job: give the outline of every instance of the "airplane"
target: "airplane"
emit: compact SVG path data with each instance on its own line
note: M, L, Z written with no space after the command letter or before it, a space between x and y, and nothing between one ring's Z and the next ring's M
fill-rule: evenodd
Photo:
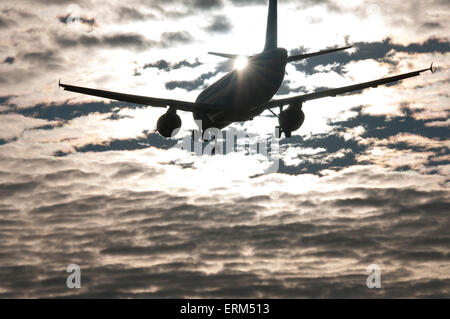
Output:
M424 72L429 70L433 72L433 63L429 68L358 84L337 88L322 90L311 93L280 99L272 99L283 83L287 63L298 61L320 55L348 49L352 46L329 49L316 52L289 56L286 49L278 47L277 34L277 0L269 0L266 34L264 49L261 53L248 57L247 65L242 69L234 69L201 92L195 102L177 100L134 95L63 84L59 81L59 86L68 91L121 101L137 104L168 108L166 113L157 120L157 130L160 135L167 138L171 137L180 129L182 122L176 111L183 111L192 112L196 123L201 123L202 137L205 131L210 128L222 129L235 122L242 122L251 120L267 109L278 118L277 137L284 133L286 138L301 127L305 119L305 115L302 109L303 103L308 101L342 94L399 81L408 78L417 76ZM241 55L213 52L207 53L236 61ZM273 113L273 108L279 108L279 114Z

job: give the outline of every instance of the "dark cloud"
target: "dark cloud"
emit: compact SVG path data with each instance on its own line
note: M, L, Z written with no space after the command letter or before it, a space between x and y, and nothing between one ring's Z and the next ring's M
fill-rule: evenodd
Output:
M113 113L117 107L128 108L141 108L145 106L116 102L109 103L101 102L97 102L93 103L73 104L61 104L63 105L53 104L49 105L45 104L39 104L29 108L19 109L12 107L8 110L4 111L0 111L0 114L9 114L16 113L35 118L46 119L50 121L61 121L59 120L68 121L80 117L95 113L106 114Z
M172 69L174 70L186 67L190 68L194 68L199 66L203 64L197 59L192 63L185 60L178 62L174 64L173 63Z
M442 29L443 27L440 23L432 22L426 22L420 26L420 29L429 30L431 30Z
M24 9L20 8L7 8L2 10L2 11L6 16L11 17L17 17L21 18L26 19L36 18L36 15Z
M27 61L40 64L43 63L47 63L48 61L58 59L56 56L55 52L51 51L37 51L35 52L31 52L23 54L22 58Z
M15 25L16 24L13 20L0 16L0 29L6 29L11 27Z
M343 121L336 121L327 123L332 126L332 131L326 134L313 135L307 138L296 136L282 140L280 144L283 149L299 147L325 150L313 155L299 155L297 159L301 160L301 164L289 165L282 159L280 163L280 172L291 175L310 174L316 174L321 175L322 170L329 169L338 170L355 165L373 164L368 156L363 162L357 159L362 155L366 155L375 142L381 143L390 149L402 151L406 150L419 153L426 153L433 152L435 155L429 156L423 165L436 165L435 157L450 155L450 149L446 146L436 147L424 145L416 145L404 142L387 142L386 139L402 134L410 134L439 141L445 141L449 139L448 127L438 127L428 126L429 123L446 119L416 119L413 115L421 112L421 110L409 110L403 116L370 115L362 113L362 108L356 108L358 115ZM364 132L358 136L361 140L353 138L344 138L342 134L346 131L360 126L364 127ZM410 166L402 168L410 170ZM306 119L308 119L307 110L306 111ZM373 141L369 144L367 140Z
M65 62L64 58L61 57L57 51L49 49L41 51L35 51L24 53L19 56L21 60L25 61L35 66L39 66L48 70L57 70L62 69ZM30 75L25 75L28 76Z
M221 15L223 16L216 16L210 25L209 25L205 28L208 32L213 33L228 33L233 27L230 20L225 16Z
M186 90L189 91L197 90L203 88L205 84L205 81L213 77L219 73L213 72L209 72L203 74L194 80L192 81L170 81L165 84L166 89L171 90L173 90L177 88L181 88Z
M100 37L92 35L80 35L75 37L66 35L56 35L54 38L55 42L62 48L69 48L79 46L90 48L93 47L100 47L130 49L141 51L158 45L157 42L147 39L138 34L130 33L125 33L123 34L117 34Z
M195 8L198 13L198 9L203 10L208 10L220 8L224 5L222 0L156 0L145 4L149 4L151 9L157 7L164 11L164 5L170 4L171 5L177 5L178 7ZM165 11L169 13L169 11Z
M13 195L19 193L29 192L36 188L38 185L36 182L32 181L28 182L22 183L8 183L0 184L0 197L1 197L5 198L6 196Z
M360 136L364 138L373 138L384 139L402 133L406 133L415 134L432 139L443 141L447 140L449 137L449 130L445 127L435 127L426 125L433 122L447 119L415 119L412 115L420 113L423 110L412 110L404 106L405 115L401 116L395 116L379 115L375 116L362 113L362 108L355 108L354 110L359 112L357 116L341 122L332 122L340 131L344 128L354 128L361 125L367 130Z
M209 79L221 73L227 72L232 69L232 61L226 61L219 63L215 70L210 72L204 73L199 76L195 79L191 81L170 81L165 84L165 87L169 90L173 90L177 88L181 88L189 91L201 89L205 86L205 82Z
M160 42L148 39L139 34L133 33L126 33L101 36L87 35L85 34L77 36L71 36L64 34L60 34L54 35L54 41L63 48L69 48L79 46L90 48L91 47L99 47L129 49L140 51L154 47L168 47L180 44L190 43L194 40L188 32L183 31L181 32L168 32L162 33Z
M13 57L6 57L4 61L3 60L3 64L13 64L15 60L15 58Z
M218 8L222 6L222 0L193 0L191 1L195 7L205 9Z
M152 63L148 63L143 66L143 69L151 68L155 68L159 70L163 70L169 72L169 71L179 69L185 67L190 68L194 68L199 66L203 64L197 59L196 58L195 62L190 62L186 60L183 60L175 63L171 63L165 60L160 60Z
M127 6L122 6L118 8L117 9L117 13L119 21L129 22L132 21L143 21L151 19L155 19L155 15L151 13L145 13L140 10L139 9Z
M291 196L285 193L282 211L259 218L268 209L261 203L274 201L271 196L242 197L231 200L222 199L220 207L200 200L195 204L185 204L187 198L159 191L145 192L126 191L100 196L86 196L77 200L68 198L55 205L43 205L31 211L29 217L34 223L15 223L11 218L0 225L1 233L14 237L21 236L21 244L15 245L4 239L0 245L0 258L33 258L41 261L27 266L2 264L0 271L3 277L1 297L21 297L25 295L37 297L59 297L184 298L188 297L249 298L353 297L420 298L443 297L449 294L449 279L426 277L418 278L416 272L427 268L426 264L445 265L450 257L445 250L450 240L446 230L450 225L446 214L449 204L446 191L419 191L412 188L373 188L363 187L338 190L330 200L326 193L314 193ZM75 291L65 289L66 263L78 263L82 270L82 289ZM382 289L374 291L365 287L367 276L366 267L373 262L380 263L382 270ZM318 276L313 274L324 269L323 259L331 263L344 259L349 262L345 270ZM60 171L44 179L48 181L89 178L86 172ZM119 175L125 178L144 172L144 167L132 165L118 169ZM372 214L361 214L358 219L348 216L355 208L372 210ZM85 223L102 214L110 222L93 224L84 228ZM324 216L319 212L347 208L350 212ZM105 264L103 256L113 256L118 263ZM301 218L306 214L315 214L314 221ZM203 270L220 265L217 270L209 273ZM44 244L46 249L32 248ZM28 230L26 235L19 235L24 229ZM133 240L139 236L139 245ZM140 261L139 266L130 261ZM63 232L59 225L66 225ZM9 215L17 213L10 209ZM40 228L46 224L45 232Z
M6 103L4 104L8 103L8 101L14 96L0 96L0 103L3 103L1 104Z
M125 115L121 115L120 113L120 109L114 109L111 115L104 119L109 120L113 120L115 121L123 119L132 118L131 116Z
M292 93L299 93L299 94L308 92L305 86L303 86L295 88L292 88L288 85L292 82L289 80L284 80L281 87L280 88L277 92L276 95L286 95Z
M74 20L69 20L69 18L74 19L78 22L92 27L96 25L96 21L95 18L89 18L91 19L84 17L74 17L70 14L68 14L64 16L59 16L58 19L61 23L66 24L67 24Z
M422 43L413 43L406 45L401 45L393 43L392 39L388 38L379 42L357 42L352 44L357 49L355 53L339 52L328 55L323 55L310 58L300 63L295 63L295 66L298 71L306 72L308 75L320 72L314 69L320 65L326 65L336 63L338 64L330 69L340 74L345 73L344 68L346 64L352 61L357 61L371 59L381 62L389 63L394 66L398 64L395 58L395 52L405 52L410 54L423 53L443 53L450 52L450 42L444 39L436 38L431 38ZM292 51L291 54L299 54L304 53L308 50L301 48Z
M184 44L192 42L194 40L190 33L186 31L181 31L179 32L163 32L161 36L161 40L164 45L169 46L175 45L178 44Z
M256 4L263 5L267 4L267 1L263 0L231 0L232 3L239 6L255 5Z
M97 152L120 151L129 151L150 148L148 147L153 147L161 149L169 149L173 147L177 144L177 141L164 138L157 133L151 133L147 131L143 131L144 136L135 138L127 139L118 139L106 141L98 144L89 144L82 146L74 148L74 152L84 153L89 152ZM73 152L65 152L59 151L54 154L56 156L65 156L70 154Z
M151 63L145 64L143 68L144 69L151 68L155 68L159 70L169 71L171 70L171 66L168 61L163 60L159 60L159 61Z
M168 2L180 2L186 6L189 7L193 7L197 9L206 10L214 9L219 8L223 6L223 4L222 0L172 0ZM166 3L166 0L162 2Z
M143 49L150 46L151 44L152 43L145 39L141 36L137 34L120 34L112 36L107 36L103 38L103 43L111 47L119 47L123 48L134 47L137 49Z

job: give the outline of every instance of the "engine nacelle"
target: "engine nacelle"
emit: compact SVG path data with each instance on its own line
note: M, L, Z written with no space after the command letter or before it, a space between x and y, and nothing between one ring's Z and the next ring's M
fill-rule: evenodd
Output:
M159 118L157 122L157 129L158 133L164 137L168 138L175 134L177 134L173 132L181 127L182 122L180 118L176 113L176 111L172 110L169 109L166 113Z
M305 115L300 106L290 105L287 109L281 112L279 116L279 124L282 131L288 135L292 132L298 130L302 125L305 119Z

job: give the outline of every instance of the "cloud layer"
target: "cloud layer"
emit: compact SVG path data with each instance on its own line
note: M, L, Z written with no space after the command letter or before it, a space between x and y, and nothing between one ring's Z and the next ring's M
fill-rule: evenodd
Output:
M270 298L380 298L446 298L450 297L449 141L449 8L447 2L366 1L280 1L280 43L294 53L313 51L352 42L354 49L289 65L284 83L278 95L296 95L327 87L335 87L426 67L434 60L437 71L394 85L304 104L306 124L289 139L281 139L277 173L264 174L269 160L239 150L225 155L198 156L175 147L195 126L191 114L180 112L184 127L174 139L164 139L155 132L156 121L164 110L86 97L57 90L57 78L76 84L146 95L195 101L197 94L232 68L232 63L205 54L209 51L252 54L261 48L266 17L266 1L246 0L221 1L213 0L130 1L78 1L34 1L22 0L0 4L0 249L0 298L69 297L199 298L208 297ZM254 140L264 139L278 123L268 111L252 121L234 124L223 131L244 133ZM79 264L82 272L82 289L70 290L66 286L68 264ZM382 289L367 289L367 267L373 263L381 267Z

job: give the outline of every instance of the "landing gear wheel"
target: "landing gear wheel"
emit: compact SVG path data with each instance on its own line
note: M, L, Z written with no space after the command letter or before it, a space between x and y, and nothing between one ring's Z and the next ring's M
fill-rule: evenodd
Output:
M286 137L286 138L290 138L291 136L291 132L284 132L284 133Z

